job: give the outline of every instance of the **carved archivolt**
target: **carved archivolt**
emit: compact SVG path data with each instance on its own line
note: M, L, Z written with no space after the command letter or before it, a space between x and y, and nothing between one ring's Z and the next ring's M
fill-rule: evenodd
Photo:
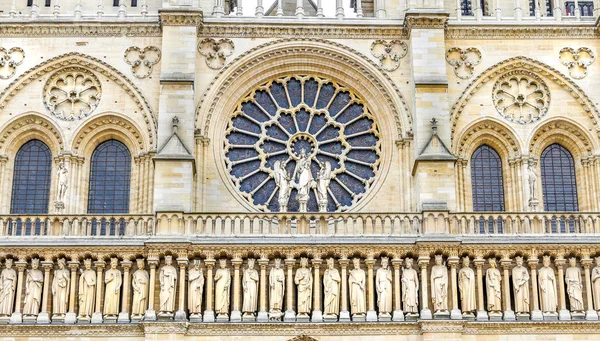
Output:
M11 82L0 94L0 112L5 108L7 104L22 88L41 77L49 73L68 67L80 67L88 70L97 72L101 74L117 84L130 96L137 105L139 110L143 113L146 133L149 139L150 149L156 148L156 139L157 123L156 118L151 107L139 88L134 84L123 74L106 63L96 58L82 54L73 52L50 59L30 69Z
M550 101L550 92L548 87L542 79L532 72L518 70L516 71L508 72L497 80L492 91L492 95L495 107L502 117L512 122L523 124L535 122L541 119L547 113Z
M467 86L453 106L451 110L451 115L452 131L451 138L455 139L456 128L457 124L464 109L470 100L477 92L482 87L488 82L506 73L519 70L538 75L543 75L548 80L554 81L558 85L565 89L581 107L584 112L589 116L593 125L598 127L598 118L600 118L600 114L594 104L583 90L569 78L563 75L557 70L538 61L523 56L519 56L505 60L492 66L483 72ZM600 130L596 133L600 135Z
M124 142L128 147L134 149L130 151L133 155L149 151L147 145L139 129L130 121L122 117L111 114L91 118L91 120L83 125L75 135L73 140L72 151L77 154L81 154L85 152L82 148L86 148L90 138L99 138L101 133L108 130L114 132L119 132L122 136L126 138Z
M46 118L36 114L28 114L16 118L5 125L0 134L0 154L9 154L7 148L11 147L13 141L18 138L23 138L25 134L34 133L36 138L40 139L46 142L49 147L57 154L64 150L64 140L59 130L55 125Z
M446 53L446 60L453 68L454 72L456 76L462 79L468 79L472 77L474 72L474 67L480 64L482 56L480 50L476 48L472 47L464 49L456 47L451 47Z
M101 84L97 77L87 69L79 67L70 67L59 70L50 76L44 87L44 104L49 111L56 117L62 120L72 121L81 119L91 114L98 105L101 97Z
M149 76L152 72L153 66L159 62L161 58L161 52L159 48L154 46L147 46L142 49L136 46L133 46L126 49L124 55L124 59L131 67L132 72L134 76L141 79Z
M226 62L226 58L233 54L235 46L232 40L228 39L223 39L217 40L210 38L206 38L199 42L198 47L200 54L204 56L207 65L212 69L216 70L220 69L224 66Z
M512 157L511 153L516 155L520 154L521 147L518 139L516 135L512 130L501 123L486 118L485 120L471 124L460 133L458 143L454 149L456 154L464 158L469 158L472 152L480 145L484 143L490 144L498 149L507 153L506 157Z
M590 48L584 47L580 47L576 49L569 47L565 47L560 50L559 54L559 58L560 62L568 68L571 76L576 79L581 79L585 77L588 73L588 68L595 60L595 56L593 52Z
M402 41L398 40L384 41L386 40L377 40L372 43L371 48L371 52L373 56L379 59L379 64L384 70L389 71L394 71L399 67L400 63L400 59L404 57L407 54L408 50L407 44Z
M0 79L6 79L10 78L15 75L17 66L21 65L25 57L25 54L22 48L14 47L7 50L6 48L0 47Z
M559 142L573 153L582 157L592 155L593 151L593 144L589 136L584 129L576 124L565 119L555 119L546 123L535 131L532 136L529 145L529 153L535 155L541 155L542 150L551 143Z

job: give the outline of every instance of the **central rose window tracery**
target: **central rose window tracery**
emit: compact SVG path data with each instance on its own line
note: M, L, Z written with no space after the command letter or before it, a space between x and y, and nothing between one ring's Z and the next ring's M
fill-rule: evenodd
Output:
M234 184L245 199L256 208L265 211L345 211L362 199L369 190L379 169L381 150L381 134L374 117L363 100L343 85L321 77L293 75L268 81L247 94L240 102L228 123L225 133L224 152L227 170Z

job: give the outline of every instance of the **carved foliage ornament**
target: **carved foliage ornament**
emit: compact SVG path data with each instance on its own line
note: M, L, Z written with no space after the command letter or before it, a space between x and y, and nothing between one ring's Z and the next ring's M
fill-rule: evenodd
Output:
M277 164L281 167L292 183L300 183L304 173L312 184L318 177L321 168L329 163L331 168L329 185L326 190L327 202L326 211L345 211L367 194L379 170L381 151L381 134L375 119L364 101L345 87L329 80L313 76L294 75L271 80L261 85L242 98L231 118L224 134L224 157L227 170L235 186L246 200L256 208L265 211L279 211L278 192L279 188L275 180ZM311 185L307 195L307 212L318 211L317 189ZM298 201L289 201L287 211L299 211ZM299 189L293 186L289 191L292 198L297 197ZM308 175L297 165L305 165L310 170Z
M542 79L533 73L525 71L517 70L501 76L495 84L492 93L494 104L499 113L506 119L512 122L523 124L532 123L537 121L547 114L550 101L550 95L549 88Z
M566 66L569 70L570 75L575 79L581 79L585 77L588 73L588 68L595 60L595 56L591 49L586 47L582 47L575 49L569 47L565 47L559 51L559 59L562 64Z
M480 64L482 55L479 49L472 47L464 49L456 47L451 47L446 53L446 60L453 68L456 76L462 79L468 79L473 76L475 66Z
M226 62L226 58L232 55L235 47L233 42L229 39L223 39L217 40L210 38L206 38L199 42L198 48L201 55L205 56L206 64L212 69L216 70L220 69L224 66Z
M0 79L6 79L10 78L15 75L16 71L16 67L22 63L25 57L25 54L22 48L14 47L7 50L6 48L0 47Z
M159 48L154 46L147 46L142 49L136 46L133 46L126 49L124 54L124 58L127 64L131 65L131 69L134 76L141 79L149 76L152 72L153 66L159 62L161 58L161 52Z
M44 90L44 103L50 112L59 119L71 121L84 118L90 115L96 108L100 100L101 94L101 84L97 77L89 70L79 67L69 67L60 70L51 75L45 85Z
M408 50L407 44L402 41L398 40L384 41L386 40L377 40L372 43L371 48L371 52L374 57L378 58L380 62L379 64L384 70L389 71L394 71L399 67L400 63L400 59L404 57L407 54Z

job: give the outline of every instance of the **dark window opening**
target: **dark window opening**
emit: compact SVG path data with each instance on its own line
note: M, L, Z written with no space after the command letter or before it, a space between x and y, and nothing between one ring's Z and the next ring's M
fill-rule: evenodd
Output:
M47 145L38 140L31 140L23 145L16 154L14 169L11 205L11 214L48 214L52 160L51 152Z
M482 145L474 152L471 158L471 176L473 200L473 208L475 212L505 211L503 180L502 169L502 162L500 157L494 149L487 145Z
M542 153L541 160L541 171L544 207L544 211L579 211L578 204L574 161L570 152L565 148L558 144L552 144L545 149Z
M130 152L124 144L115 140L109 140L99 145L93 153L91 161L90 180L90 184L88 198L88 213L102 214L125 213L129 213L129 199L131 168L131 159Z

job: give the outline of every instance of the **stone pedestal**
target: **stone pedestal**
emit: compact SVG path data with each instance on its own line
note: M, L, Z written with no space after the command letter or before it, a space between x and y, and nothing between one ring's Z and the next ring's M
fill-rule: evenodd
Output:
M370 310L368 312L367 310L366 321L369 322L373 322L378 321L378 317L376 311Z
M75 324L77 321L77 317L75 313L73 312L69 312L64 316L63 321L66 324ZM54 323L55 319L53 316L53 321Z
M335 315L326 315L323 317L323 321L326 322L336 322L338 321L338 317Z
M571 315L572 320L581 321L585 320L586 318L586 313L584 312L572 312Z
M311 316L302 314L303 315L297 315L296 318L296 322L301 323L306 323L310 322L310 317Z
M318 310L314 310L312 314L311 321L312 322L323 322L323 318L322 311Z
M123 324L131 322L130 321L130 317L128 312L121 312L118 316L117 322L120 324L123 323Z
M531 314L531 320L534 321L540 321L544 319L544 317L541 311L542 310L536 309L538 310L533 310Z
M530 315L527 313L517 313L516 317L517 319L517 321L529 321L530 319Z
M227 314L218 314L216 320L216 322L222 323L227 322L229 322L229 315Z
M559 312L559 320L571 320L571 313L569 311L565 309L561 309ZM544 317L546 316L544 313Z
M544 312L543 315L543 320L550 321L556 321L559 319L559 315L555 312L552 312L548 313ZM569 314L569 318L570 320L570 316Z
M118 316L105 316L104 319L104 323L110 324L113 323L117 323Z
M480 310L478 311L477 312L477 321L488 321L489 319L488 313L484 310Z
M408 321L417 321L419 318L419 314L415 313L407 313L405 317L405 320Z
M19 312L15 312L11 315L9 323L12 324L19 324L23 323L22 315L23 314Z
M186 312L182 310L178 310L175 314L175 321L178 322L185 322L187 321L187 317Z
M598 321L599 319L599 317L596 311L591 309L589 310L587 310L586 313L585 320L590 321Z
M296 322L296 316L294 311L292 310L287 310L285 313L284 318L284 322Z
M462 317L465 320L471 321L475 321L476 317L474 313L470 312L463 312Z
M50 321L50 316L48 312L42 312L37 316L36 323L39 324L48 324L52 321Z
M242 322L242 315L240 311L239 310L235 310L231 312L230 322Z
M432 317L432 313L430 309L429 308L425 308L421 310L420 315L420 319L426 320L430 320L434 317Z
M404 321L404 314L402 310L395 310L393 313L392 317L392 321Z
M203 322L215 322L215 318L214 311L212 310L206 310L204 313L203 318Z
M8 324L10 320L10 316L0 316L0 325L6 325Z
M389 313L380 313L378 316L378 321L387 322L391 321L392 319L392 315Z
M489 312L488 314L490 319L488 320L497 322L498 321L502 321L503 319L503 314L500 312Z
M148 309L145 314L144 317L144 321L156 321L157 319L156 311L153 309Z
M131 316L131 323L135 323L135 324L139 323L144 320L144 315L133 315L135 316Z
M37 316L29 315L27 316L23 316L22 321L23 324L36 324L37 318Z
M366 320L366 316L364 315L356 315L356 314L352 316L352 321L355 322L365 322Z
M461 320L462 318L462 313L460 309L452 309L450 313L450 319L455 320Z
M510 310L506 310L505 312L504 310L504 315L503 319L506 321L515 321L516 319L514 311Z
M194 313L196 314L190 314L189 319L190 322L193 323L199 323L203 321L202 315L198 313Z
M258 312L257 318L257 322L267 322L269 321L269 317L267 312Z
M253 314L245 314L241 317L242 321L243 322L256 322L256 316ZM232 318L233 320L233 316L232 314Z
M88 317L77 317L77 324L89 324L91 321L92 320Z
M92 314L91 323L94 324L98 324L103 323L103 317L101 312L95 312Z
M446 311L438 311L433 314L433 319L438 320L445 320L450 319L450 312Z
M171 312L161 312L163 311L159 312L157 316L159 322L160 321L171 321L173 320L174 314Z
M348 311L342 311L340 312L339 321L342 322L350 322L351 320L350 312Z

